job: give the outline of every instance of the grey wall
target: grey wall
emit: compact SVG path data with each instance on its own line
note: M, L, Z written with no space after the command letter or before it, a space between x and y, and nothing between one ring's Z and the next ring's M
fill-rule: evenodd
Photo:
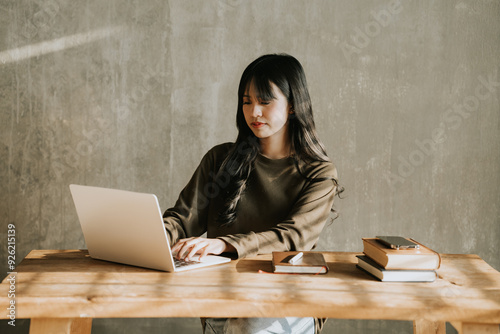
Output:
M245 65L263 53L286 52L298 57L306 69L319 134L338 168L346 193L335 205L341 216L325 229L319 245L322 250L362 251L361 238L378 234L398 234L413 237L442 253L477 253L498 271L500 267L500 114L499 97L500 5L498 1L305 1L245 1L241 0L181 1L126 1L0 0L0 234L2 246L7 238L7 224L14 223L17 231L16 245L18 262L32 249L70 249L86 247L68 189L70 182L156 193L163 209L172 205L203 155L212 145L236 139L235 118L237 84ZM193 333L199 331L198 319L146 319L138 320L95 320L95 333L162 331ZM329 321L326 333L412 333L411 323L376 321ZM4 277L7 270L6 247L2 247L0 261Z

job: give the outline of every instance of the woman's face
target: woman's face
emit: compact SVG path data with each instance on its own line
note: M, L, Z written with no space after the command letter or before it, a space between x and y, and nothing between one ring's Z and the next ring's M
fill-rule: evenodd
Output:
M275 84L270 83L275 99L267 100L263 100L259 97L252 82L248 86L247 90L243 96L243 111L246 122L256 137L260 139L265 139L269 138L287 141L287 137L288 117L290 109L287 99Z

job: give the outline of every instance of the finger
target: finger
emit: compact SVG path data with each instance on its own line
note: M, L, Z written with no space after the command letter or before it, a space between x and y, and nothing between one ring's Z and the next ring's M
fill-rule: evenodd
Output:
M171 249L172 253L173 253L177 252L181 245L181 243L177 242Z
M191 247L189 244L185 243L183 243L183 244L179 250L177 254L177 258L180 260L185 260L186 254L190 251Z
M186 242L194 238L186 238L178 240L176 244L172 247L172 252L178 251L185 243Z
M180 260L182 259L182 255L183 255L185 251L186 243L184 242L180 242L178 243L177 243L175 248L174 251L176 254L176 258Z
M187 260L190 261L191 261L193 256L201 249L202 249L207 246L206 242L202 242L194 244L190 251L186 257Z
M197 238L193 238L191 239L186 241L179 252L178 253L178 258L190 261L192 255L190 256L191 251L195 248L195 253L198 248L196 245L204 240Z
M199 257L199 261L201 262L203 258L207 255L208 255L209 251L209 245L206 245L206 246L202 248L202 251Z
M186 252L190 247L190 246L194 239L197 239L194 237L190 237L192 238L188 238L180 239L172 249L173 254L174 253L177 253L176 256L179 259L181 259Z
M186 256L189 261L191 261L193 256L200 253L200 250L204 249L205 247L209 246L209 243L207 239L199 238L201 239L196 240L196 243L193 243L192 247L188 255Z
M185 245L185 243L183 242L179 242L172 248L172 252L175 256L176 258L180 259L180 258L182 254L182 249Z

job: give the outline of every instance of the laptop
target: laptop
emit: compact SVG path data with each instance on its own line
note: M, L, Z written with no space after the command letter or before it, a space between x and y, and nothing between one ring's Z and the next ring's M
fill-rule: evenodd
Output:
M170 272L177 272L230 262L230 258L212 255L206 255L200 263L197 257L193 257L193 261L180 261L174 258L171 249L157 198L154 194L148 194L112 189L71 184L70 189L89 253L92 258Z

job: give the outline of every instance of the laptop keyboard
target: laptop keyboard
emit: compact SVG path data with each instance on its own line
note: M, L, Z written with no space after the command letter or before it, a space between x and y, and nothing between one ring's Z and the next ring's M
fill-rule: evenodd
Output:
M183 267L200 263L197 261L190 261L180 260L176 258L174 258L174 263L176 268Z

